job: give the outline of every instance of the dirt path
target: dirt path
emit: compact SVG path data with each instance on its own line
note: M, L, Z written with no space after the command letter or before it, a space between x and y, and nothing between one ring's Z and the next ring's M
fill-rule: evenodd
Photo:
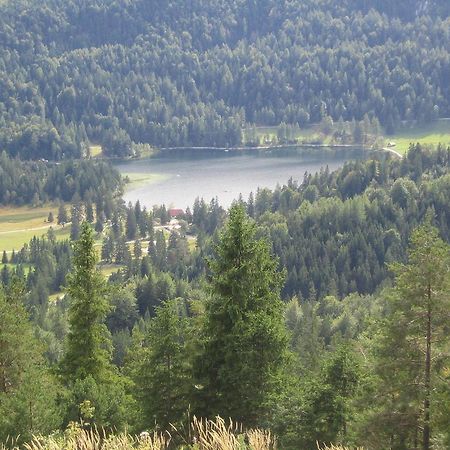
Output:
M0 235L10 234L15 233L31 231L36 231L40 230L47 229L51 228L53 225L44 225L44 226L28 228L20 229L5 231L0 231Z
M387 147L385 147L381 150L389 152L393 154L399 158L402 159L404 155L401 154L395 150L392 150L394 149Z

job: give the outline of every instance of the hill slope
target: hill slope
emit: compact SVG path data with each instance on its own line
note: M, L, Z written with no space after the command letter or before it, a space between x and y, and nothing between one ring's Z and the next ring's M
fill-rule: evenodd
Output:
M58 159L83 155L87 141L103 144L107 154L124 155L133 153L133 143L142 142L154 145L235 145L241 142L241 127L246 123L276 125L282 122L304 124L320 122L328 114L335 120L361 120L365 114L377 117L389 131L393 131L401 119L413 119L423 122L450 115L450 62L449 3L442 0L427 1L411 0L395 4L386 0L257 1L253 0L105 1L18 0L0 4L0 146L21 157Z

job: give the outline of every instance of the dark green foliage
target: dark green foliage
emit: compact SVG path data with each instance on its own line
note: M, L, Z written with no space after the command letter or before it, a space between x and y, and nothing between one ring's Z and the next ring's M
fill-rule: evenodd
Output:
M109 310L109 306L105 296L105 285L101 274L97 271L96 266L97 257L94 247L93 231L88 223L84 222L81 227L80 239L74 244L73 269L67 284L67 292L71 300L69 315L70 330L67 339L67 347L61 367L67 381L82 380L90 376L97 382L104 380L112 369L110 363L110 344L109 339L104 321Z
M282 142L290 142L289 128L317 122L326 131L331 120L355 120L356 126L349 132L341 130L340 139L344 141L351 133L360 142L365 142L367 129L360 124L366 116L373 123L376 118L390 133L404 120L429 121L449 115L449 38L446 25L450 10L447 0L411 0L399 2L372 0L218 1L136 1L131 5L123 0L114 3L98 0L94 4L55 0L30 0L18 9L8 2L2 3L0 11L3 48L0 54L1 86L0 147L20 158L57 160L88 155L90 142L100 142L106 155L130 156L139 151L139 142L163 147L183 145L232 146L242 142L242 124L281 125L279 136ZM250 135L248 144L254 145L257 141Z
M436 212L436 223L446 240L450 240L450 210L448 206L450 199L448 172L450 150L439 147L437 151L431 151L414 144L404 160L382 159L348 163L341 170L331 173L326 169L315 175L306 174L301 184L292 182L271 192L267 189L258 191L254 200L256 219L271 239L274 252L280 257L281 263L287 270L287 278L283 290L283 297L298 296L303 299L315 299L330 295L342 298L353 292L373 293L389 276L385 263L404 259L408 239L412 229L418 225L430 208ZM313 190L315 198L310 197Z
M422 444L422 448L427 449L432 447L433 428L439 415L441 422L446 415L448 421L450 417L445 409L445 404L448 398L444 393L445 378L449 361L448 350L449 346L448 319L450 284L450 246L441 240L436 229L427 224L415 230L412 235L407 264L397 264L390 266L395 274L395 287L388 293L386 318L378 324L378 329L374 339L373 348L375 356L374 372L376 389L379 395L365 423L366 437L379 447L384 447L389 441L393 447L400 450L414 448L419 440ZM448 431L443 431L447 441L449 437Z
M134 383L134 393L139 405L139 413L136 425L147 428L157 426L164 430L170 428L170 424L178 425L189 408L189 396L192 385L190 362L188 355L188 321L183 315L182 303L178 300L167 300L155 309L155 317L148 322L143 333L136 329L133 337L136 342L130 353L132 361L129 365Z
M282 324L282 312L283 308L279 295L282 281L282 277L277 268L277 261L271 256L267 241L256 239L256 225L245 213L244 208L240 205L231 206L229 220L221 234L215 252L215 257L210 260L211 280L211 298L207 301L201 353L198 358L197 365L199 413L213 416L220 414L226 417L232 417L249 425L262 423L270 398L277 386L278 378L283 367L287 341Z
M96 200L105 196L118 193L122 187L122 183L119 173L108 163L100 161L95 162L89 161L80 161L62 162L57 165L40 161L32 162L22 162L16 159L12 159L4 151L0 155L0 204L10 204L23 205L36 203L36 195L42 202L58 200L70 202L76 194L81 199L94 195ZM57 218L58 224L68 223L68 218L63 212L61 204Z
M86 427L94 425L101 428L118 430L123 429L130 412L127 408L131 407L131 403L125 394L125 380L118 376L106 383L99 382L90 375L86 377L75 380L62 400L66 406L65 415L63 418L65 426L71 421L83 421Z
M131 331L135 323L138 319L138 311L136 301L132 291L126 287L119 289L115 289L110 295L109 303L111 308L107 316L106 320L109 330L113 333L118 331L127 329L127 330Z
M17 372L18 388L0 403L1 407L15 412L0 421L0 433L10 433L14 426L26 435L31 429L26 399L33 399L33 430L46 432L60 424L55 420L54 397L59 397L63 424L82 419L86 426L125 427L137 432L173 423L183 426L185 412L191 409L195 414L231 416L245 424L271 427L279 437L281 449L316 448L316 440L401 450L419 447L422 432L430 422L431 439L436 449L449 447L448 334L448 246L436 238L436 229L412 230L430 215L445 241L450 241L450 150L439 147L433 152L414 144L403 160L382 156L351 163L331 174L327 168L315 175L306 174L300 184L292 180L274 190L263 189L231 208L227 225L219 231L226 214L215 199L208 204L198 199L179 228L168 237L152 228L168 214L164 207L154 209L154 217L138 204L125 206L107 194L102 198L74 196L71 210L80 222L92 213L97 220L106 221L102 254L103 262L122 262L119 272L110 276L108 292L96 269L96 252L93 247L93 233L86 224L80 226L81 239L76 245L73 270L69 242L57 242L53 231L44 239L35 238L8 259L17 266L4 266L0 274L7 290L12 289L18 275L28 284L24 303L30 312L37 337L44 343L46 360L60 368L65 387L56 386L41 363L42 372L29 371L25 362ZM433 282L431 300L433 309L429 389L425 389L424 318L427 312L422 289L427 278ZM35 368L33 355L43 353L34 344L24 345L30 335L27 331L21 341L8 326L0 329L17 339L17 355L24 353ZM126 235L127 216L136 222L133 256ZM68 294L63 299L48 301L48 295L63 289L70 271ZM287 270L282 294L287 304L280 303L281 267ZM140 253L143 241L149 240L149 256ZM388 265L397 260L401 262L392 274ZM407 246L412 234L414 246L408 257ZM44 410L43 394L50 399L49 408ZM424 414L430 400L430 421ZM382 290L394 282L393 290ZM251 211L254 222L244 211Z
M0 287L0 419L0 441L5 442L7 437L20 436L20 442L30 439L33 434L42 433L49 433L60 425L59 411L56 406L56 398L58 386L46 366L42 354L43 348L34 336L34 330L22 305L24 290L16 278L6 293Z

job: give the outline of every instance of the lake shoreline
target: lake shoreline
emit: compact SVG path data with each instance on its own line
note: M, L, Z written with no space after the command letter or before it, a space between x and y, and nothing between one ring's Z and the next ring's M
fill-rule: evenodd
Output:
M247 152L201 151L192 149L169 151L165 154L159 154L160 158L148 158L144 160L127 160L114 164L121 174L140 180L142 184L134 188L130 186L124 193L124 201L133 203L139 200L141 204L147 207L164 204L168 207L181 208L192 207L196 198L203 198L208 201L212 198L218 198L220 204L227 207L235 200L241 197L247 198L250 192L255 192L260 188L274 189L278 184L284 184L291 178L300 182L306 173L316 173L328 166L330 172L344 165L346 161L364 158L368 155L359 148L343 151L309 151L310 155L288 148L283 151Z
M350 149L348 148L363 149L363 150L368 149L364 145L350 144L310 144L296 143L294 144L284 144L260 146L250 146L228 147L204 146L189 146L167 147L163 147L158 150L161 151L184 150L221 150L226 152L231 151L236 151L267 150L289 148L323 148L338 149L343 148Z

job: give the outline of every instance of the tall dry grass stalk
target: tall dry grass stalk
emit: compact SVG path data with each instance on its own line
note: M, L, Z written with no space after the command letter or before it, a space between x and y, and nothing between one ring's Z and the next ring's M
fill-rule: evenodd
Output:
M54 436L35 436L30 443L24 445L27 450L165 450L169 448L170 438L169 434L152 433L154 434L143 433L138 437L123 433L108 435L104 432L93 429L90 430L78 429L74 431L72 429L62 437Z
M178 448L180 450L277 450L276 438L268 431L259 429L245 430L241 425L230 420L226 421L218 416L215 420L199 419L194 417L189 428L189 437L183 439L185 445L177 446L169 433L151 433L144 432L137 436L132 436L126 433L109 434L104 431L93 429L85 430L78 424L72 424L64 434L58 434L47 436L35 436L32 441L24 446L26 450L165 450ZM363 450L362 448L352 449L345 447L321 444L317 443L318 450ZM10 441L0 445L0 450L20 450L15 442ZM181 436L173 426L173 430Z
M204 450L276 450L276 441L269 431L256 429L244 431L242 426L232 421L231 419L227 422L218 416L215 420L200 419L194 418L192 424L192 432L195 442L193 449Z
M364 450L363 447L351 448L350 447L336 446L332 444L329 446L325 444L321 444L317 443L317 446L318 450Z
M108 434L103 431L94 429L86 430L78 425L74 425L68 429L64 435L35 436L30 443L25 445L25 450L167 450L172 440L170 434L152 433L142 433L138 438L125 433ZM189 440L185 445L177 448L195 450L276 450L276 441L273 435L268 431L256 429L244 431L242 426L230 420L226 421L219 417L214 420L200 419L194 417L190 427ZM173 444L171 448L176 448Z

